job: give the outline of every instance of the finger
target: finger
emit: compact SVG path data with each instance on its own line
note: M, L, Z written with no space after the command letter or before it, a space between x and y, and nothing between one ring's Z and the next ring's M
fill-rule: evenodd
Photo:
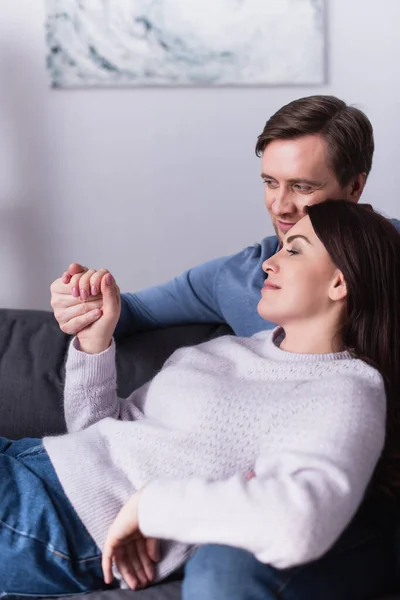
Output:
M64 272L61 279L63 284L69 284L71 279L71 276L69 272L67 271L65 272Z
M88 268L78 263L73 263L69 265L68 270L69 274L72 276L84 272L88 270Z
M141 549L144 546L142 538L131 543L126 547L127 553L129 557L130 562L141 587L145 587L149 584L149 580L140 555Z
M101 287L101 281L104 276L109 272L107 269L100 269L93 274L90 279L90 288L91 294L93 297L98 295L100 293Z
M70 282L71 292L74 298L79 298L84 301L88 299L89 295L88 290L89 292L89 285L88 280L85 284L86 276L89 271L88 269L82 273L78 273L72 277ZM81 280L85 277L82 288L86 290L85 294L81 294ZM91 269L92 273L94 273L94 269Z
M136 589L140 584L140 579L136 571L136 565L138 562L137 555L135 552L135 545L132 552L130 545L127 546L121 546L116 549L115 555L116 565L120 574L131 589Z
M103 306L105 310L110 311L115 310L119 310L119 305L120 301L119 294L119 289L111 273L107 273L101 281L101 292L103 296Z
M58 314L57 318L59 325L63 325L74 319L78 317L84 317L96 309L102 309L102 299L97 300L93 300L85 303L79 300L78 303L71 305L66 306L63 311ZM90 323L88 321L87 325Z
M146 538L146 542L147 552L152 561L157 562L160 560L160 543L158 539L154 538Z
M69 284L65 284L63 280L64 274L63 276L59 278L52 282L50 286L50 291L52 299L57 296L62 295L70 295L71 293L71 288Z
M75 298L80 298L80 291L79 284L80 280L86 271L74 275L71 279L70 284L72 296Z
M137 542L137 553L140 560L142 570L145 575L146 579L146 585L154 580L154 566L152 560L148 554L146 540L144 539L139 539Z
M71 288L69 288L67 293L52 293L51 299L50 303L55 313L56 318L59 321L60 314L62 314L62 311L71 307L77 307L82 305L82 302L80 298L76 298L71 295Z
M88 300L89 296L91 295L90 290L90 279L92 276L96 271L93 269L89 269L85 272L84 272L80 278L79 283L79 290L80 298L84 301Z
M112 570L113 558L113 548L109 546L106 541L102 556L102 567L103 577L106 584L111 584L114 578Z
M60 324L60 328L63 333L70 335L76 335L86 327L90 325L96 321L102 316L102 312L98 307L89 311L84 314L77 317L71 319L65 323Z

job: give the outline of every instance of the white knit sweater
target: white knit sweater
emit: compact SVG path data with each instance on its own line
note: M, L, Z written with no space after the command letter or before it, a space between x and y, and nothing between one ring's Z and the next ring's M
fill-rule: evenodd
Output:
M162 578L183 563L195 544L216 543L240 547L254 553L259 560L283 568L315 559L327 551L347 525L361 501L383 447L385 434L386 402L382 378L377 371L346 353L309 355L284 352L275 342L280 331L258 333L250 338L227 336L196 346L177 350L154 379L123 400L116 396L115 345L97 356L79 352L76 340L71 343L66 367L65 406L68 434L43 440L64 490L99 548L103 546L108 528L122 506L134 491L146 486L139 507L139 520L142 533L167 540L162 544L162 558L157 569L157 579ZM249 480L245 477L252 470L257 475Z

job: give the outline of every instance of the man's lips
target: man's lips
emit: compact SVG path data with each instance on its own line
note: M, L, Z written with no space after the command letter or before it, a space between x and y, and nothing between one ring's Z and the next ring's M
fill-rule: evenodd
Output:
M291 229L295 224L296 223L290 223L277 220L276 222L279 229L283 231L287 231Z

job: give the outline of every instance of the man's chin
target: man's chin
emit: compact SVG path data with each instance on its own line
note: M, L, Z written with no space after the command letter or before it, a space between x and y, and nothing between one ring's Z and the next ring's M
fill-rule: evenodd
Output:
M275 231L276 237L277 237L279 242L282 244L284 237L284 233L280 230L279 229L276 222L274 220L273 222L273 226Z
M287 233L295 224L295 223L290 227L286 227L283 229L280 228L276 219L273 222L273 226L277 237L278 237L279 242L282 243L284 238Z

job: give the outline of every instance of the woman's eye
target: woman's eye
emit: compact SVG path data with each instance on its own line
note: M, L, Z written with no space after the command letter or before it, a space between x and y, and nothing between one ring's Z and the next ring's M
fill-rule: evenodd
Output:
M291 255L295 255L300 253L297 250L293 249L287 249L288 254Z

